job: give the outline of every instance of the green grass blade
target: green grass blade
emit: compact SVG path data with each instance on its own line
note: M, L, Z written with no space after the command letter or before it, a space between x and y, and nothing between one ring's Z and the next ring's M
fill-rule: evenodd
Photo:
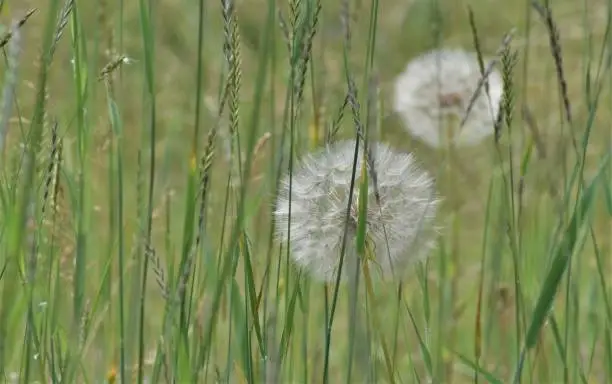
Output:
M487 371L475 363L471 361L466 357L459 353L455 352L455 354L463 364L469 367L480 375L481 375L491 384L501 384L505 381L497 378L493 373Z
M581 234L585 225L587 225L589 215L599 183L604 171L607 167L608 156L605 156L604 161L597 174L586 188L575 208L569 224L565 230L561 241L555 251L555 255L550 269L543 283L530 323L525 339L525 349L522 355L523 360L525 357L525 352L533 348L537 343L540 331L546 320L553 305L561 279L565 272L573 252L579 246ZM518 381L521 373L522 365L520 361L514 379Z

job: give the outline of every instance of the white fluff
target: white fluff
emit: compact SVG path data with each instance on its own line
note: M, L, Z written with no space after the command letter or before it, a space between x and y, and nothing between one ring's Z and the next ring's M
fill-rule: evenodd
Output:
M296 263L320 279L334 281L338 270L348 203L355 148L355 141L343 141L326 147L320 151L306 156L294 170L291 193L289 191L289 174L282 179L274 213L277 235L282 242L288 241L292 257ZM369 188L366 235L373 245L374 261L373 269L382 271L384 275L393 274L396 278L404 267L425 256L432 239L432 229L438 201L436 196L433 179L416 165L412 155L393 152L386 144L373 144L372 150L380 198L380 207L376 202L371 176ZM361 142L357 164L356 180L350 212L349 227L342 278L346 278L347 258L356 257L355 251L360 175L363 151ZM289 209L291 205L291 220L289 225Z
M451 129L455 132L451 135L454 145L461 146L475 145L494 133L494 124L497 118L502 95L503 83L500 73L494 69L488 77L490 101L483 86L463 127L459 127L460 121L464 118L468 105L476 90L481 75L477 55L460 50L443 49L429 52L411 61L402 74L397 77L394 86L393 109L401 118L407 131L430 146L436 148L445 146L447 141L449 117L453 117Z

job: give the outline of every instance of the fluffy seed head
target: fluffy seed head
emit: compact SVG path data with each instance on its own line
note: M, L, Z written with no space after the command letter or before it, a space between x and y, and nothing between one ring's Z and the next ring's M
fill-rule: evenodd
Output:
M361 142L357 164L356 179L351 206L348 205L355 147L355 141L350 140L332 144L317 152L306 155L298 166L294 168L291 190L289 174L282 179L274 213L277 235L284 243L288 240L292 258L296 264L312 273L315 277L328 281L335 281L339 265L346 220L346 212L349 207L347 244L341 278L346 279L347 261L358 256L355 249L359 212L358 200L363 149ZM375 270L381 271L384 276L392 275L398 278L405 267L424 257L432 244L433 223L438 203L433 179L416 165L412 155L395 152L385 144L378 143L371 146L374 166L376 172L380 204L377 203L371 176L369 182L366 221L366 234L372 254L367 259Z
M487 96L484 85L480 90L473 106L463 127L459 127L459 123L464 117L481 78L480 68L476 54L456 49L442 49L429 52L409 62L403 73L396 78L394 85L394 94L393 109L401 118L407 131L430 146L437 148L445 145L449 137L455 145L462 146L475 145L486 137L494 133L494 126L499 110L503 85L501 75L494 69L488 76L490 100ZM454 121L449 128L449 118Z

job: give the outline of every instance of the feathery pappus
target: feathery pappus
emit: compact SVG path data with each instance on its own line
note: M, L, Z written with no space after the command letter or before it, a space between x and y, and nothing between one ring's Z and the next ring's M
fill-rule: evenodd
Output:
M360 171L363 160L363 148L361 142L356 167L356 177L350 209L348 206L356 141L350 140L330 144L315 152L307 154L294 169L290 188L290 175L283 176L274 211L276 235L282 242L289 242L291 256L296 264L321 280L334 281L338 271L345 227L347 207L349 211L347 239L342 279L346 278L346 260L356 257L356 231L359 215L359 198ZM438 206L438 198L432 177L419 167L411 154L396 152L384 143L376 143L370 146L373 155L370 163L375 169L380 206L375 197L375 187L369 186L366 220L366 236L371 245L372 257L366 259L373 264L371 269L383 272L383 276L400 277L403 269L426 256L432 242L435 232L433 224ZM372 184L372 177L367 180Z
M494 126L498 116L503 90L503 81L500 73L494 69L488 73L487 80L489 93L486 92L487 86L478 87L482 79L481 71L476 54L458 49L440 49L428 52L410 61L403 72L395 79L393 109L400 117L406 131L430 146L436 148L446 146L449 138L455 146L469 146L477 144L494 133Z

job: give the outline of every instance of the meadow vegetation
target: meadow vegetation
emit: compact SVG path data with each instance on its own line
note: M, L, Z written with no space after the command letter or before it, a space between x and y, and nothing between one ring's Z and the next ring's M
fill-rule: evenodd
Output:
M109 382L336 383L341 382L452 383L612 383L612 219L612 75L612 1L608 0L284 0L45 0L0 0L0 44L3 50L0 125L0 375L5 382ZM441 200L436 223L440 233L428 258L414 264L400 283L367 277L355 293L339 282L321 282L294 264L286 246L275 236L273 214L279 182L304 156L330 140L361 139L366 136L413 155L434 178ZM446 151L433 149L408 134L390 107L394 80L412 58L439 47L463 48L486 60L497 56L504 81L503 112L495 134L475 146L455 150L449 163Z

